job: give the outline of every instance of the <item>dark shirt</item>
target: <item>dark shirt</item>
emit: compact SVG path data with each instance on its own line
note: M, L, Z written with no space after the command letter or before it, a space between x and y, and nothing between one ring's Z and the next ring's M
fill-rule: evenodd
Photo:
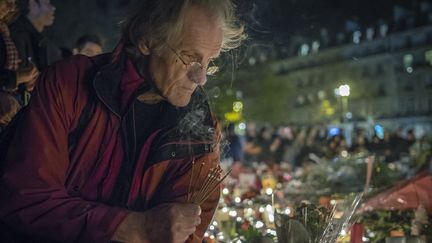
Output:
M15 43L21 60L21 67L29 67L29 58L35 64L39 71L43 70L52 63L61 59L61 53L58 47L57 47L49 40L43 35L37 31L28 19L24 16L20 16L10 27L11 37Z

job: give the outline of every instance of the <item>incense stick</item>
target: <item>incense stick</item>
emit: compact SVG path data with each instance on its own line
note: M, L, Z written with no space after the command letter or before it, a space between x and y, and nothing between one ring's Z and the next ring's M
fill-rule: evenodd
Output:
M207 175L202 187L201 188L199 191L199 195L193 202L197 201L198 200L202 197L201 196L202 192L205 191L210 184L211 183L211 179L215 174L216 170L212 168L211 170L210 168L210 173Z
M208 176L207 179L206 185L201 188L199 195L200 195L195 202L200 202L205 196L212 187L213 189L214 184L219 180L221 174L221 170L218 168L214 168Z
M204 164L205 163L201 163L199 170L197 175L195 175L195 166L196 164L193 160L192 165L192 170L189 184L187 202L196 204L200 205L215 191L222 182L231 172L232 168L220 179L223 172L219 165L214 168L210 168L200 188L198 184L199 183L202 170L203 170Z
M210 195L214 192L224 179L231 173L232 169L232 167L224 176L223 178L218 181L218 182L210 192L209 194L208 192L207 196L206 194L203 200L198 203L198 204L202 204L205 200L207 200Z
M191 201L190 200L190 195L191 191L192 181L194 170L195 160L193 160L192 163L191 173L190 178L187 197L187 202Z

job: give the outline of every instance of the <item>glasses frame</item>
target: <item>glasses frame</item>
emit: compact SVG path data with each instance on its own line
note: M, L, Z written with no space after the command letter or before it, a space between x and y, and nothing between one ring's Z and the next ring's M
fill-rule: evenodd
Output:
M207 76L212 76L216 74L219 70L219 68L211 59L210 64L212 64L206 67L206 68L199 62L192 61L188 63L177 53L177 51L170 46L168 46L169 48L183 64L184 65L185 65L188 72L191 70L194 70L194 67L203 70L205 70Z

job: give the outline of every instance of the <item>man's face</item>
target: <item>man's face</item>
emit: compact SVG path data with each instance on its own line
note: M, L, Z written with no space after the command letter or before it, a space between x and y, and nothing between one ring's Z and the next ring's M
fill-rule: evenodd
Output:
M39 0L39 4L34 0L30 0L29 4L30 8L30 12L32 12L39 22L44 26L50 26L53 24L54 20L55 7L50 3L50 0Z
M163 55L150 53L150 72L158 88L171 104L178 107L183 107L189 104L192 95L198 85L204 85L206 78L206 68L211 60L219 56L223 38L222 26L220 21L202 8L191 6L186 10L183 29L178 44L169 44L172 49L167 50ZM187 65L191 62L199 62L203 67L203 69L194 69L196 72L189 66L183 64L183 60Z
M85 55L91 57L101 54L103 51L101 46L96 43L91 42L87 42L80 51L79 49L77 53L78 54L80 54Z

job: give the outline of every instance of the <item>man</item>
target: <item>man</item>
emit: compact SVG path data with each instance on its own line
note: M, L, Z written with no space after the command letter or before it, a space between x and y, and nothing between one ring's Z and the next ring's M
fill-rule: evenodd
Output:
M96 35L84 35L77 39L76 46L73 50L73 54L75 55L79 54L84 55L91 57L101 54L103 51L103 44L101 39Z
M51 5L50 0L17 0L16 4L20 15L16 21L11 26L11 36L16 45L21 61L21 66L27 67L35 64L38 70L42 70L52 63L61 59L61 54L58 48L45 37L42 33L45 28L52 25L54 21L55 6Z
M243 37L243 29L235 24L231 0L210 1L206 0L143 0L140 8L125 21L122 40L113 53L91 58L80 55L55 64L42 74L28 109L15 124L16 132L8 144L9 149L3 161L2 176L0 180L0 219L5 225L0 228L10 234L1 237L8 242L20 242L15 236L27 236L22 242L107 242L111 240L119 242L200 242L218 204L220 191L216 190L200 205L188 204L189 192L199 190L209 170L219 165L219 130L210 113L209 107L201 87L206 83L207 75L215 72L216 68L211 66L213 61L220 53L238 46ZM193 165L199 165L201 173L195 172L191 177Z

